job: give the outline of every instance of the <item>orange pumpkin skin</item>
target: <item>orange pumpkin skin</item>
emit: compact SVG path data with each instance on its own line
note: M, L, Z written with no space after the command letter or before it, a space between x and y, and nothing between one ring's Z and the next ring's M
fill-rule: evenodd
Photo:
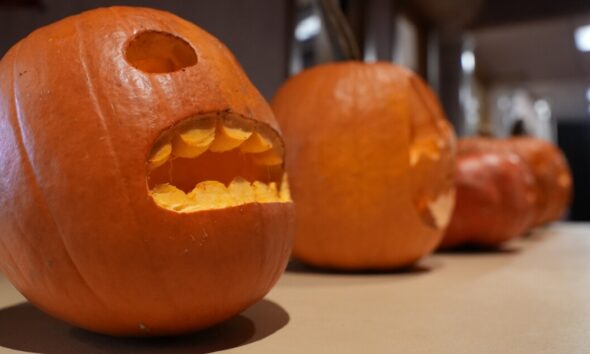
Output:
M534 216L534 179L527 166L516 154L499 152L474 152L458 155L457 161L456 182L457 186L455 207L451 221L439 248L443 249L466 245L491 247L499 245L526 232Z
M541 198L541 207L539 212L535 219L535 226L542 225L552 221L559 220L565 212L571 201L572 191L573 186L571 173L567 161L562 153L557 146L545 140L529 137L516 137L507 140L507 143L528 165L535 177L539 186Z
M212 112L228 113L267 125L279 136L279 131L269 106L249 81L229 51L213 37L194 25L168 13L149 9L118 7L90 11L37 30L13 47L0 62L0 203L0 269L30 301L52 315L86 329L116 335L169 335L203 328L233 316L259 300L269 291L284 269L290 253L293 210L292 203L251 203L233 207L182 214L160 208L148 194L146 158L159 134L187 117ZM127 43L135 34L149 30L170 33L188 42L198 56L198 63L178 71L152 74L131 67L123 56Z
M535 216L530 227L542 225L552 221L559 220L565 212L571 200L573 186L571 172L563 153L553 144L545 140L531 137L516 137L507 139L473 138L459 140L459 153L478 151L488 151L515 152L527 165L535 178Z
M293 255L298 259L313 266L348 270L403 267L410 265L432 251L439 242L451 212L454 195L453 183L455 138L434 95L416 75L405 69L388 63L373 63L348 62L322 65L305 71L287 81L273 99L272 106L283 131L288 152L286 164L292 180L291 188L296 205L296 232ZM443 207L433 214L428 207L436 200Z

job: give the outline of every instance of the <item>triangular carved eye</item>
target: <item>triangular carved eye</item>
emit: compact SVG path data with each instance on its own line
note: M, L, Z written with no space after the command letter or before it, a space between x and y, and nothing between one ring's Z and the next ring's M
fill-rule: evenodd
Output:
M156 31L143 31L132 38L128 44L125 53L125 57L129 64L142 71L149 73L170 73L196 64L198 60L194 49L184 40L178 37L168 33Z

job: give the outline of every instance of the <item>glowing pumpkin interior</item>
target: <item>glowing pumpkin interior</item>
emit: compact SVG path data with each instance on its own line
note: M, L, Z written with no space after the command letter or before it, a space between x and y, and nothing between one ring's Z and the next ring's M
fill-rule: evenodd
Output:
M162 133L154 145L147 160L149 173L147 182L151 197L160 207L182 213L231 207L249 203L278 203L291 201L286 175L283 169L283 146L276 132L265 125L230 113L219 113L190 118Z

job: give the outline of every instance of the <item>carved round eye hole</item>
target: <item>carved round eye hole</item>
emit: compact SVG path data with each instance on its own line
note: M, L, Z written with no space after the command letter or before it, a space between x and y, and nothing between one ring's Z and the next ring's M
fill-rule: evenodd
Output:
M136 35L129 43L126 49L125 57L129 64L142 71L149 73L167 73L176 71L196 64L198 60L194 49L184 40L171 34L157 31L145 31Z

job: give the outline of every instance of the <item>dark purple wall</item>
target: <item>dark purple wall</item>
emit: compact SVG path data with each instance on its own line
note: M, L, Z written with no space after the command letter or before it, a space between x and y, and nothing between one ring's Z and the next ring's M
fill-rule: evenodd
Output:
M290 0L219 0L215 1L201 0L184 1L180 0L129 0L125 1L93 0L82 1L66 0L43 0L44 9L30 8L0 7L0 55L4 54L10 47L33 30L67 16L96 7L118 5L143 6L158 8L172 12L197 24L223 41L234 53L255 85L267 98L271 98L278 87L286 77Z

